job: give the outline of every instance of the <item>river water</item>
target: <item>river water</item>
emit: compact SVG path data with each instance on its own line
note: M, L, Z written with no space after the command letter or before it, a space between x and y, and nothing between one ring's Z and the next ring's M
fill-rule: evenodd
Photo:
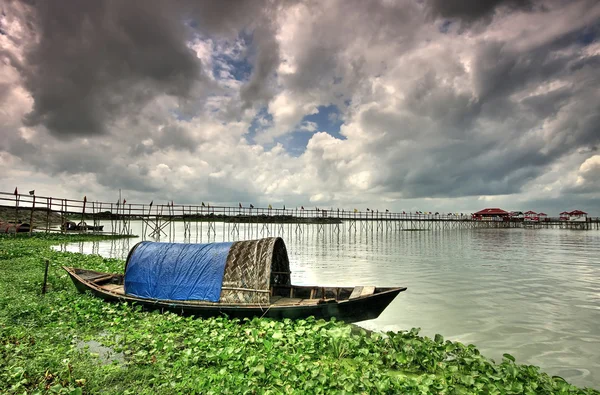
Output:
M339 233L331 224L319 229L317 225L271 225L267 228L270 235L280 234L286 242L292 271L292 280L295 284L405 286L409 289L397 297L378 319L360 323L364 328L380 330L404 330L420 326L423 335L432 336L439 332L447 339L474 344L487 356L499 361L503 353L510 353L521 363L537 365L550 375L558 375L579 386L600 387L600 232L596 230L585 231L552 229L484 229L425 231L395 231L386 228L371 232L358 227L357 232L348 232L348 224L341 226ZM207 242L257 238L267 235L267 229L260 225L241 225L237 233L230 224L215 223L216 235L207 236L208 225L204 222L202 229L192 224L191 236L185 236L183 223L176 223L161 241L190 242ZM125 259L128 252L141 238L97 242L78 243L56 247L60 249ZM142 223L132 222L133 233L142 234Z

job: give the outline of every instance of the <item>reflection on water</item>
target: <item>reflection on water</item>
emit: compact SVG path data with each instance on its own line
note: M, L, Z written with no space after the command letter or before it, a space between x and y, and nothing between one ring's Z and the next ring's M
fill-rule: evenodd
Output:
M297 284L407 286L409 291L401 294L378 319L361 323L368 328L382 330L397 330L420 327L425 335L443 334L447 338L477 345L486 355L500 361L503 352L513 353L519 362L538 365L551 375L559 375L578 385L600 388L600 262L600 232L550 229L504 229L450 230L434 232L401 232L389 231L348 233L345 224L338 231L332 226L280 224L239 224L232 230L233 224L215 223L215 234L208 234L208 224L193 225L186 237L182 223L176 223L161 241L192 242L209 242L248 239L282 234L286 242L291 263L293 281ZM58 249L125 259L131 247L141 238L58 245ZM132 223L133 233L141 234L141 223Z

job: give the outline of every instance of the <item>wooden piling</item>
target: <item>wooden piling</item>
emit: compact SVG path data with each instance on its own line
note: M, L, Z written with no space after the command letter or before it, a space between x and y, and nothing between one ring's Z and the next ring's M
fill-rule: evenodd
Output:
M33 196L33 200L30 217L29 226L29 236L31 236L33 228L34 223L33 220L33 216L35 208L35 199L36 201L35 194Z
M42 295L45 295L47 290L47 281L49 265L49 261L47 260L45 260L45 268L43 284L42 291Z
M85 210L86 206L87 198L88 197L84 196L83 203L82 211L82 215L81 224L85 232L87 233L87 226L85 226ZM81 231L81 228L80 229Z
M18 196L16 189L15 192L15 228L19 222L18 217L19 199L19 194ZM15 234L16 236L16 232L15 230Z
M52 209L52 198L50 197L48 198L46 198L47 207L46 226L46 232L48 232L50 228L50 213Z

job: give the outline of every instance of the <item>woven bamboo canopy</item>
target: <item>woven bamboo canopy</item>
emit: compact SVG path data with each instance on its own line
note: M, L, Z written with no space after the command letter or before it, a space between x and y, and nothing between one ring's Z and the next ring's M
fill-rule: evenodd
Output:
M255 240L234 242L228 255L223 279L220 302L227 303L269 304L272 286L291 286L291 275L288 256L285 244L282 238L276 238L266 238Z

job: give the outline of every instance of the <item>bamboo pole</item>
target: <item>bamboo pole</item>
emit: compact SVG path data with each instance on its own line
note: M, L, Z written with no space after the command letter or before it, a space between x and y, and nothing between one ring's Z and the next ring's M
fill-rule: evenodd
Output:
M35 195L33 195L33 202L30 216L30 220L29 224L30 228L29 231L29 235L31 236L33 228L33 217L35 206Z
M87 227L86 225L84 215L85 217L85 211L87 199L85 195L83 201L82 215L82 219L81 222L82 226L87 233ZM80 229L81 231L81 228Z
M50 197L51 198L46 198L47 205L47 209L46 228L46 232L48 232L50 228L50 214L52 206L52 198Z
M18 216L19 196L16 192L15 194L15 229L17 228L16 227L18 223ZM16 229L15 231L15 235L16 233Z
M65 215L66 203L65 199L61 199L61 233L64 233L66 229L65 220Z
M92 201L92 221L94 228L93 233L97 232L96 231L96 228L95 228L97 224L96 213L95 207L95 203L96 202Z
M42 291L42 295L45 295L46 293L47 279L48 275L49 261L47 260L45 260L45 268L43 284Z

